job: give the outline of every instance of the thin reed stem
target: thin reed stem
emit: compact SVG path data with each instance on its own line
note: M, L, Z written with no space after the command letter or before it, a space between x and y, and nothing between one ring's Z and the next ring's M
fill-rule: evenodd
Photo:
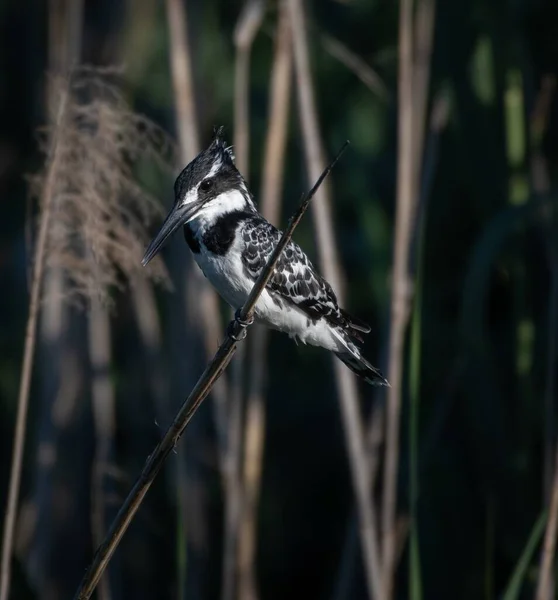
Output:
M111 354L111 342L110 321L107 309L98 298L91 298L91 311L88 316L89 340L89 350L92 373L91 389L92 407L95 435L95 452L91 488L92 516L92 533L95 546L101 544L106 532L106 479L112 457L115 429L115 392L110 376ZM103 600L110 600L111 594L109 579L107 575L101 579L99 597Z
M244 461L243 466L243 507L241 518L239 554L240 572L239 598L257 597L255 569L257 546L257 522L265 439L266 412L264 391L266 379L266 351L268 332L265 327L257 327L252 335L250 349L250 374L246 404ZM270 112L265 147L261 196L261 213L269 222L278 222L282 186L287 133L292 64L290 28L284 0L280 5L277 28L274 63L272 69L270 91Z
M5 513L0 572L0 600L8 600L10 588L11 569L10 569L13 550L15 525L20 488L31 381L36 343L36 337L42 287L47 251L47 241L50 228L54 198L55 179L60 155L58 142L59 132L67 102L67 92L65 88L59 99L56 119L47 164L47 176L43 187L42 196L39 230L35 248L28 317L26 328L23 360L18 397L17 411L10 476L7 507Z
M408 269L408 263L413 215L414 196L413 129L413 11L412 0L401 0L399 22L398 139L397 191L393 273L392 280L391 325L389 347L389 382L386 431L386 443L382 508L383 599L389 600L393 593L396 547L396 513L400 426L400 416L403 376L405 331L409 320L412 292Z
M172 76L175 98L175 107L177 114L177 126L182 164L187 164L199 151L199 136L197 124L193 78L189 52L187 15L185 5L182 0L167 0L166 3L170 42L170 53Z
M265 8L263 0L246 0L234 31L234 43L236 48L235 65L235 90L234 113L234 138L235 162L239 171L248 179L249 159L249 137L250 133L249 120L250 59L252 46L265 14Z
M241 562L239 549L243 506L243 490L242 486L243 426L242 411L244 387L243 383L246 360L246 345L241 345L233 362L230 388L232 392L228 406L228 423L225 476L227 481L225 504L225 531L222 594L223 600L233 600L237 595L238 582L238 597L245 598L255 597L255 578L251 565L244 566ZM234 114L234 137L233 142L236 166L246 179L249 180L249 154L250 126L249 122L250 60L253 42L259 30L264 14L264 3L260 0L246 0L234 30L235 58Z
M410 260L416 226L416 216L420 193L424 136L428 98L430 66L433 38L435 11L435 0L420 0L417 10L416 22L413 22L413 0L401 0L399 21L398 130L398 160L396 214L389 347L389 378L391 387L388 391L385 458L382 505L382 530L383 592L386 600L392 599L397 558L397 492L401 403L403 387L403 371L405 359L405 335L411 312L414 285Z
M182 0L167 0L167 15L169 31L171 67L174 91L176 115L181 161L184 166L193 159L200 151L193 78L190 58L191 53L188 40L188 21L185 5ZM194 267L192 258L188 257L185 266L184 280L195 284L186 286L185 293L187 298L186 305L187 318L190 323L203 323L203 338L206 355L209 359L215 343L219 338L221 330L221 320L218 300L214 291L198 269ZM216 384L213 390L215 409L215 419L217 424L219 443L219 453L222 473L226 452L223 429L226 422L226 398L227 392L225 379L221 379Z
M375 509L369 486L369 473L362 421L359 412L356 384L352 374L333 356L335 375L348 453L353 486L356 498L360 536L363 552L365 573L369 597L377 600L381 598L380 591L381 575ZM289 0L289 11L293 37L295 71L297 80L298 102L308 172L311 179L319 172L324 161L318 123L316 105L310 70L308 44L303 7L300 0ZM313 205L313 212L320 265L323 273L335 289L341 304L343 300L341 273L333 232L329 195L325 186L320 192L321 201Z

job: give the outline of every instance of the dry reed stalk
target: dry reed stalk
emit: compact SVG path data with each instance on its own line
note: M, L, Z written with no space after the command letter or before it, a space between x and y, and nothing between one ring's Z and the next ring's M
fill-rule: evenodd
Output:
M394 262L392 278L391 323L388 355L390 388L387 401L386 444L383 484L382 517L383 597L388 600L393 596L394 581L397 558L397 487L399 452L400 419L405 338L412 303L413 289L409 263L420 188L425 123L428 100L430 57L432 49L435 11L435 0L420 0L417 10L416 22L413 23L413 0L401 0L399 20L398 127L398 153L396 215L394 246ZM413 52L417 58L413 62Z
M245 441L243 475L243 505L239 552L240 587L239 598L256 598L255 571L257 544L257 523L264 449L266 414L265 407L266 351L268 332L264 327L256 327L251 339L250 354L250 376L248 385L245 426ZM265 145L261 194L261 212L268 221L277 223L279 219L287 136L289 105L292 75L292 52L289 20L286 2L282 0L279 7L274 61L272 69L270 87L270 113Z
M0 568L0 600L7 600L10 592L11 575L10 568L13 551L18 502L20 490L27 417L41 297L45 286L48 282L48 273L44 273L47 254L47 241L54 201L53 184L58 158L57 154L58 128L61 124L66 106L66 91L60 91L56 85L48 85L47 90L47 109L53 128L47 155L48 189L43 190L42 199L43 208L40 216L39 231L34 254L32 276L29 283L31 291L25 341L12 453L12 459L2 542L2 554ZM81 0L76 1L62 8L51 1L48 8L49 56L49 64L52 71L64 77L80 53L83 4ZM50 287L59 288L62 282L59 275ZM51 330L57 322L62 323L62 318L52 318ZM59 316L60 311L53 307L56 314L51 316L55 317Z
M110 376L110 368L112 360L110 321L107 309L98 298L92 298L88 318L89 352L92 372L91 389L92 410L95 436L95 449L93 461L91 485L92 527L93 546L97 547L103 540L107 528L105 480L112 461L114 438L116 427L115 391ZM99 597L104 600L108 600L112 597L110 588L109 577L105 576L101 579L99 587Z
M230 386L231 392L227 415L228 421L225 466L226 491L225 508L225 532L222 587L222 600L234 599L237 595L237 582L240 598L252 598L255 593L255 581L251 572L243 570L238 563L241 520L243 507L242 472L242 437L243 422L242 415L243 393L243 377L245 369L246 345L240 345L233 364ZM234 121L234 137L235 163L240 172L249 180L249 152L250 130L249 120L250 62L252 46L264 16L264 2L260 0L247 0L240 13L233 36L235 48Z
M249 119L250 60L252 45L263 20L265 9L264 0L246 0L236 25L233 38L236 50L235 61L234 121L234 140L235 160L237 168L248 180L249 166L249 136L250 132Z
M200 151L193 77L190 58L191 54L188 39L188 21L185 3L181 0L167 0L166 9L169 32L170 55L175 105L181 160L183 166L190 162ZM186 297L186 316L189 323L203 323L204 348L207 357L211 356L215 342L219 339L221 328L221 320L217 296L198 268L194 267L193 259L189 256L184 265L184 280L189 282L185 289ZM216 384L213 390L215 413L219 442L219 452L221 473L224 479L226 453L226 445L223 440L226 438L227 408L226 402L227 394L226 380L222 377Z
M146 361L154 375L149 377L151 393L155 406L155 413L162 423L171 417L161 408L164 403L166 388L166 383L163 377L161 365L162 330L153 287L144 278L138 278L131 282L132 292L130 296L138 327L139 333L145 353Z
M200 152L198 125L196 114L194 87L188 39L188 23L185 5L182 0L167 0L167 17L169 29L171 64L180 152L182 165L189 163ZM193 322L199 322L200 311L204 326L206 351L209 355L216 339L219 339L221 322L217 298L214 292L198 269L194 269L192 259L187 262L188 278L192 278L195 284L187 286L189 316ZM219 396L225 396L224 381L215 388L214 395L219 389ZM189 289L196 292L195 298L190 296ZM201 290L202 301L198 298Z
M13 549L15 524L20 487L29 400L39 309L47 252L47 241L52 215L52 208L54 200L55 176L60 160L59 133L66 108L67 96L65 92L60 96L47 160L46 177L42 195L39 230L34 255L28 318L26 327L24 351L18 398L16 421L7 505L5 514L2 544L2 557L0 571L0 600L7 600L10 588L11 571L10 567Z
M148 458L142 472L121 507L103 543L98 549L75 594L75 600L85 600L91 597L116 548L166 459L176 446L186 427L201 404L210 392L216 380L220 377L230 361L238 344L234 338L238 339L245 326L240 326L239 321L246 323L252 319L256 302L271 277L278 258L292 237L295 230L320 186L340 158L348 143L346 142L333 160L320 176L311 190L303 196L300 206L289 221L288 225L255 283L248 298L239 312L238 319L231 322L229 332L214 357L200 377L194 388L178 412L174 420L153 452Z
M188 40L188 24L185 3L181 0L166 0L166 12L169 31L171 68L175 99L176 123L181 153L181 161L184 165L191 161L199 152L199 136L196 115L194 87Z
M364 568L369 597L375 600L380 600L381 570L375 509L369 486L369 474L362 421L359 412L356 383L350 372L339 361L334 361L335 374L354 490L356 499L359 528L364 560ZM320 138L315 100L310 70L307 38L304 14L301 0L288 0L290 19L294 44L294 59L298 90L298 102L308 173L312 179L324 163ZM321 270L336 291L341 304L343 301L343 293L340 267L333 232L329 194L325 186L320 192L320 202L313 205L313 212Z

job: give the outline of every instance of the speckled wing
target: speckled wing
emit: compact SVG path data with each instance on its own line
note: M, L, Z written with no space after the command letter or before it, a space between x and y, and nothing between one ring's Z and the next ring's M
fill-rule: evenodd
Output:
M331 323L343 327L352 326L346 314L338 306L336 296L328 282L317 273L312 264L300 247L291 241L280 256L267 287L273 292L279 303L283 300L292 303L313 320L324 318ZM253 219L246 221L242 231L244 246L241 258L247 275L255 280L263 268L282 234L273 226L263 219ZM363 325L360 331L365 331L367 327Z

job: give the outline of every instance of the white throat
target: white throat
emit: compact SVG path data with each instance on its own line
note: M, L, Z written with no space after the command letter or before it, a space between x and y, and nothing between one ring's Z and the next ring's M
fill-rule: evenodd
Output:
M198 215L191 221L191 225L194 230L204 230L210 227L221 217L226 214L238 211L247 210L254 210L254 206L243 193L237 190L232 190L220 194L206 204Z

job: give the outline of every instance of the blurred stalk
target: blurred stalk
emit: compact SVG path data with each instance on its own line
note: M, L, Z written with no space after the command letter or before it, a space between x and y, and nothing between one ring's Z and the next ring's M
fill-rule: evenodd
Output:
M408 273L408 260L415 201L413 186L413 91L412 87L413 68L412 59L413 45L412 0L401 0L399 21L398 131L397 188L395 235L394 240L394 262L392 280L391 323L389 350L389 381L386 432L386 442L382 507L382 520L383 600L388 600L392 597L395 566L395 541L400 415L404 354L404 339L411 303L412 291Z
M46 180L42 191L39 228L34 255L28 318L26 328L23 360L18 399L17 412L7 504L5 515L2 545L2 557L0 571L0 600L8 600L10 588L11 560L13 552L14 534L20 487L30 390L36 341L36 337L47 250L47 240L51 224L52 210L54 199L54 179L59 160L58 143L58 134L64 115L68 93L64 91L59 99L56 118L48 155Z
M199 153L200 149L195 104L195 98L188 40L188 27L186 9L182 0L166 0L169 31L171 67L174 90L176 116L182 165L186 165ZM186 264L184 280L190 282L186 287L187 320L188 324L202 323L206 356L210 356L214 347L221 335L221 321L217 296L199 270L195 267L190 256ZM221 430L226 420L226 384L224 378L216 382L213 392L217 415L217 428ZM223 431L220 431L220 444L221 460L225 452L223 445Z
M169 47L177 126L182 166L190 162L200 151L194 84L191 63L191 51L188 39L188 20L184 0L166 0L166 10L169 32ZM172 334L175 338L171 353L182 353L184 347L197 348L201 337L204 357L209 360L214 346L221 337L221 322L217 297L188 252L183 258L183 264L176 264L177 256L172 259L175 273L180 273L181 297L185 297L186 310L185 317L180 316L180 322L184 323L185 340L176 339L182 328ZM225 489L226 440L227 415L225 378L219 378L212 390L213 403L218 443L220 472ZM178 502L179 506L178 524L185 522L187 511L191 516L190 526L203 517L202 505L187 507L186 502L184 454L179 454L176 461ZM195 375L189 367L186 379L182 370L181 356L175 356L176 363L173 370L175 378L181 377L188 380L179 382L189 388L195 383ZM178 573L181 580L185 579L185 561L180 559L179 553ZM191 503L202 503L203 493L190 496ZM177 534L184 537L184 526ZM181 597L186 593L183 585L180 591ZM196 547L202 547L199 539Z
M226 452L224 471L226 496L225 501L225 532L223 565L222 598L232 600L236 597L243 598L256 598L255 578L252 563L243 564L240 551L243 504L242 461L242 427L243 383L246 360L246 345L240 345L232 366L231 385L231 397L228 403L227 418L228 423ZM250 98L250 62L252 46L262 22L264 14L264 4L262 0L246 0L237 21L233 37L236 50L235 60L234 107L234 137L233 141L236 167L249 182Z
M265 394L267 375L266 355L268 332L266 328L257 325L250 344L250 376L247 395L243 479L243 503L241 533L239 552L241 584L239 588L239 598L257 598L256 575L257 525L263 463L266 419ZM275 224L279 221L288 125L292 72L292 53L290 28L286 1L282 0L279 5L275 42L275 52L271 75L269 97L270 106L264 154L262 185L260 193L262 214L269 221ZM249 577L255 594L244 596L251 591L243 585L244 573Z
M106 308L100 299L93 297L91 301L90 311L88 317L89 339L89 351L92 374L91 385L92 408L95 436L95 451L93 462L91 489L92 521L92 529L94 548L98 547L104 538L107 526L107 519L105 509L106 499L105 478L113 457L113 448L116 425L115 391L110 378L110 372L112 356L111 347L110 319ZM108 574L100 579L99 588L99 599L108 600L112 597Z
M121 41L121 53L126 69L126 79L129 83L130 89L138 89L142 83L150 63L149 59L155 45L158 28L155 24L158 17L158 8L160 4L157 0L143 0L139 3L135 0L125 0L125 11L124 30L120 37Z
M359 528L364 560L364 569L369 597L375 600L381 600L381 577L375 509L369 487L369 471L366 453L363 427L359 412L356 383L352 374L336 358L332 356L340 405L359 520ZM298 104L308 175L312 180L319 173L325 162L320 138L316 106L310 69L309 54L304 12L301 0L288 0L289 13L293 38L295 72L297 81ZM319 190L320 200L312 206L320 265L323 274L336 291L340 304L344 298L341 273L333 232L330 202L329 186L324 186Z
M263 0L246 0L236 25L233 36L236 50L235 63L234 129L234 140L235 162L238 169L244 176L249 181L249 142L250 134L249 117L250 103L249 99L250 85L250 60L253 43L263 20L265 10Z
M198 154L200 149L198 127L196 115L194 87L188 40L188 26L186 10L183 0L166 0L166 10L169 33L171 68L175 99L176 121L182 162L184 166Z
M168 387L164 375L161 357L162 349L162 329L156 303L155 294L150 282L138 276L132 283L132 292L130 296L138 327L139 334L145 355L145 364L150 373L149 379L150 385L150 394L154 402L155 413L160 423L166 423L172 416L166 401L168 393Z
M324 48L331 56L335 58L350 71L355 74L364 85L379 98L386 102L389 98L389 92L385 84L376 71L361 58L338 40L331 36L323 33L320 36Z
M173 327L172 333L173 379L176 386L173 390L176 394L183 391L182 385L189 389L195 383L195 374L188 364L188 372L184 374L181 354L184 347L195 348L200 352L200 337L203 356L208 358L215 343L219 339L221 322L216 295L193 261L189 252L181 257L182 264L177 264L178 256L171 258L172 270L179 279L177 285L181 286L178 302L170 300L173 311L182 309L177 303L185 302L185 313L174 317L175 324L183 323L184 327ZM188 19L184 0L166 0L166 10L169 33L169 47L177 127L182 167L188 163L199 153L200 149L194 85L191 62L191 52L188 40ZM179 453L176 462L176 478L178 501L178 512L177 523L181 526L177 532L177 571L181 586L179 593L180 599L185 595L186 558L180 550L185 529L186 516L188 512L185 477L186 467L184 453ZM219 451L219 464L224 479L226 411L226 392L223 378L213 387L213 399ZM192 502L202 502L203 494L197 494L191 497ZM202 506L196 506L197 519L203 518ZM185 339L177 339L183 331Z
M413 289L411 257L411 250L420 193L424 131L429 94L430 58L432 50L435 10L435 0L420 0L417 7L416 18L413 23L413 0L401 0L399 17L398 138L397 191L391 310L391 325L389 347L389 381L386 432L386 442L382 507L382 535L383 587L384 598L388 600L393 597L397 549L397 495L401 399L403 386L403 371L405 348L405 335L413 302ZM418 543L415 518L410 525L414 531L411 541L411 588L416 598L420 598L421 592L416 582L420 581ZM412 420L418 418L418 366L415 353L413 363L417 380L411 382L412 403L411 436L416 445L415 454L418 447L418 422ZM415 493L417 485L417 463L415 459L411 483Z
M38 234L34 251L29 306L19 390L7 503L4 522L0 571L0 600L7 600L10 592L11 570L17 509L20 491L29 400L41 299L44 286L53 287L62 293L63 279L59 270L54 270L49 278L56 278L53 282L44 281L45 264L47 256L47 244L54 204L54 179L59 159L57 144L59 131L65 112L67 97L66 89L58 97L55 93L56 85L48 85L46 102L49 121L53 126L47 160L46 179L42 190ZM51 0L48 13L49 23L49 65L52 75L67 78L70 70L79 59L81 46L83 10L83 0L66 1ZM49 303L59 317L51 319L62 326L61 307L60 298L51 299Z
M427 119L427 113L429 94L430 70L435 18L435 0L419 0L414 23L414 54L412 90L414 103L413 126L413 192L417 206L411 232L411 240L409 274L414 280L414 301L412 309L409 356L409 394L410 404L409 427L409 505L410 510L409 567L409 600L422 600L423 595L420 554L417 505L419 494L419 472L420 390L422 323L422 304L424 273L424 259L426 209L431 183L433 169L429 169L426 159L423 170L423 151L426 123L430 123L430 131L427 157L432 163L434 151L432 145L437 141L447 113L446 96L440 96L434 104L431 118Z

